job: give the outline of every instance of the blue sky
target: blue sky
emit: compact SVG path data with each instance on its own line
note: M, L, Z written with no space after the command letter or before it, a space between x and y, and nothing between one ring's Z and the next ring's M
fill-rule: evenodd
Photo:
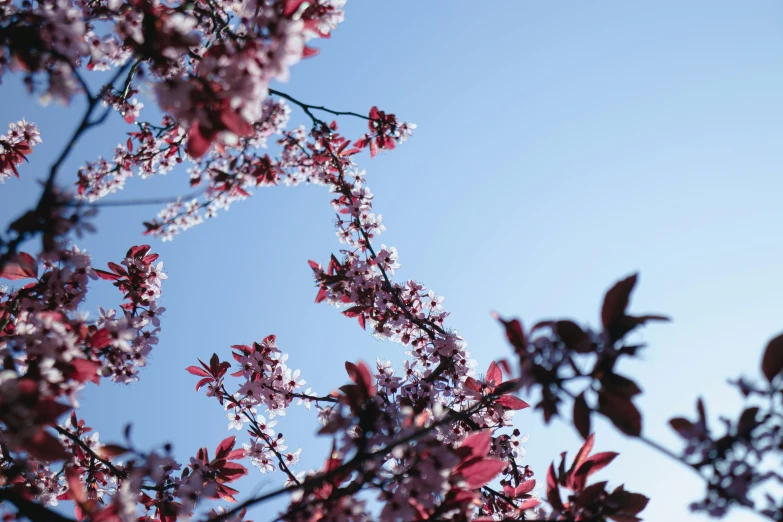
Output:
M396 277L417 279L447 298L448 323L465 337L480 369L511 353L489 311L518 316L527 324L546 318L567 317L596 326L603 292L616 280L638 270L641 275L631 310L668 314L674 322L647 327L637 337L650 345L641 360L620 368L641 383L645 433L676 449L679 442L665 423L672 415L693 415L696 397L704 395L710 415L738 415L740 402L724 381L741 373L756 377L764 343L783 329L781 207L783 140L782 4L775 2L659 2L643 5L620 2L576 3L352 2L347 5L346 21L328 41L318 42L321 54L294 67L290 82L278 88L305 101L363 113L375 104L419 125L412 139L398 150L360 161L388 230L380 241L398 248L402 265ZM223 409L192 389L196 381L183 368L216 352L227 358L231 344L248 343L273 333L313 389L324 394L344 381L344 360L402 359L402 347L376 341L332 308L313 304L315 292L307 259L325 261L338 247L328 193L318 186L259 190L254 198L165 244L152 240L168 271L161 304L167 308L159 347L137 385L91 387L83 394L83 414L105 440L119 440L125 422L133 422L134 439L142 448L172 440L181 459L205 444L211 450L228 434ZM597 448L622 453L602 477L652 497L646 520L700 520L685 513L688 502L701 498L702 486L688 471L598 423ZM42 108L23 93L20 78L5 78L2 122L25 117L40 124L44 141L21 171L23 178L0 186L0 217L6 222L34 203L39 189L31 179L41 179L80 116L78 108ZM97 234L81 242L101 265L121 257L130 245L143 243L141 222L159 211L154 207L103 209ZM528 410L517 415L517 427L530 435L527 462L543 477L547 464L565 449L573 456L580 442L574 431L559 421L545 428L538 414ZM71 183L80 164L100 154L107 156L129 128L119 118L84 139L66 164L59 180ZM314 439L314 416L296 411L278 425L294 448L302 446L305 465L318 466L327 452L327 442ZM131 181L121 198L187 193L187 175L178 170L163 178ZM91 291L91 309L119 302L111 285L95 283ZM274 488L282 479L251 472L245 488ZM346 120L344 128L361 132L361 124ZM256 520L271 519L269 509L260 509ZM735 511L731 520L756 520ZM303 114L294 111L294 122L307 123Z

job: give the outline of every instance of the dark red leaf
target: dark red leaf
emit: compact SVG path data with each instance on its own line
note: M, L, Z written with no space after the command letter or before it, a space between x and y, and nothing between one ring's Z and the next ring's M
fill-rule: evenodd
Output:
M599 412L609 418L618 429L627 435L632 436L640 436L642 428L642 421L640 413L631 400L603 392L599 392Z
M527 345L523 328L519 320L515 319L508 321L504 320L495 312L492 313L493 317L502 323L505 327L508 340L515 348L518 353L526 351Z
M521 382L517 379L512 379L502 383L496 387L493 391L494 394L499 395L509 394L518 390L521 388Z
M45 461L54 461L67 458L69 455L58 439L44 430L40 430L36 435L25 439L22 443L24 449L33 457Z
M594 435L592 433L586 437L575 458L567 474L567 475L571 476L575 474L576 470L589 455L594 446ZM565 473L564 470L561 470L561 475ZM564 466L564 461L560 463Z
M578 476L582 476L586 478L609 465L618 455L618 453L612 452L601 452L588 457L577 469L575 474Z
M588 336L575 322L568 320L560 320L555 323L555 329L557 334L568 349L572 350L578 353L589 353L594 348Z
M590 434L591 428L591 411L587 405L583 392L574 401L573 421L574 425L580 434L586 440Z
M748 438L753 430L760 424L755 420L759 410L758 407L745 408L740 417L737 426L737 436L744 438Z
M560 496L557 476L555 470L554 463L552 463L548 469L547 474L547 499L554 509L561 510L563 509L563 504Z
M682 437L686 439L690 439L694 430L694 426L692 422L686 419L681 417L672 418L669 422L673 429L679 433Z
M107 444L102 446L96 451L102 458L106 459L118 456L126 453L130 451L128 448L114 444Z
M107 272L96 268L95 272L98 277L105 280L118 280L122 277L118 275L113 273Z
M606 392L617 396L629 399L634 396L643 392L634 381L620 375L611 372L603 375L600 380Z
M616 322L626 315L625 311L629 303L629 297L637 281L638 274L634 274L618 282L606 293L603 304L601 314L602 324L606 330L610 330Z
M359 385L367 392L368 396L374 396L375 392L375 389L369 369L365 363L361 361L357 365L347 361L345 364L346 370L350 378L358 385Z
M783 371L783 333L769 341L762 358L761 368L764 375L769 382L772 382L775 377Z

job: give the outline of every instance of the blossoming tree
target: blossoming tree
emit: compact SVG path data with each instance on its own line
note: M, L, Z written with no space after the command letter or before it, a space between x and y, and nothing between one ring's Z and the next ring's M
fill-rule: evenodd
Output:
M384 228L357 158L395 148L409 138L416 126L374 106L365 113L340 111L302 101L270 87L271 81L288 79L292 65L317 53L314 42L329 35L343 19L344 0L269 0L170 2L151 0L39 0L0 3L0 77L22 76L34 95L66 104L78 96L87 102L79 124L49 172L37 202L10 224L0 242L0 276L11 283L0 290L0 498L8 519L117 521L246 520L248 509L278 497L287 499L288 509L267 519L312 521L415 520L637 520L648 498L589 478L614 460L615 452L593 453L592 415L606 416L621 431L683 463L706 478L707 496L697 507L718 516L737 504L778 521L782 503L769 495L766 508L756 507L748 492L782 477L763 460L781 448L780 412L783 341L776 337L764 353L765 386L738 380L743 395L764 399L763 406L749 406L717 439L708 430L702 401L698 420L672 419L672 426L688 443L679 455L642 436L641 415L632 401L640 387L615 371L617 361L638 353L624 338L637 327L665 317L627 313L635 275L617 282L604 297L601 330L594 331L567 320L542 321L525 330L519 321L498 318L511 346L508 359L493 362L480 374L462 339L447 324L443 298L416 281L396 281L397 249L377 242ZM401 369L380 359L373 368L360 361L346 361L345 376L328 395L314 394L271 335L231 347L189 367L195 386L228 412L229 428L241 430L212 449L203 447L187 462L176 462L167 445L146 453L134 447L129 433L124 441L101 442L78 410L77 396L90 381L135 382L158 340L163 308L158 304L167 276L151 245L132 245L118 262L97 268L76 243L83 232L93 232L99 200L123 189L129 177L146 178L170 171L183 162L188 168L193 195L172 201L144 225L144 235L166 241L252 195L254 188L311 183L327 189L336 218L339 252L310 262L315 282L315 301L328 303L373 335L398 344L408 357ZM533 394L546 422L565 411L585 441L569 466L564 455L545 472L545 494L537 494L535 472L522 462L522 434L511 424L515 413L530 406L516 394L523 389ZM319 470L298 471L301 449L292 450L271 419L296 406L316 409L319 434L332 442ZM98 157L72 173L61 167L76 143L117 112L131 129L110 160ZM25 178L24 162L43 138L36 124L20 120L0 140L0 179ZM89 282L117 287L119 302L90 321L82 312ZM281 487L261 495L244 495L231 484L249 473L277 474ZM150 122L136 96L143 87L153 92L164 117ZM362 135L343 137L337 124L341 118L362 118L368 127ZM60 500L71 504L72 514L53 507ZM306 124L289 126L293 113Z

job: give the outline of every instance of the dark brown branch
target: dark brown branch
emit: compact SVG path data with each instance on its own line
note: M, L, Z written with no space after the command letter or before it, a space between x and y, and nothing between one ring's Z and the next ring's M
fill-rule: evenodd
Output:
M127 473L124 471L117 468L108 460L101 457L76 435L60 426L55 426L55 430L59 433L67 437L79 446L94 459L102 463L114 473L116 477L123 479L127 478Z
M369 121L371 120L368 116L350 111L338 111L327 108L323 106L316 106L302 102L283 92L273 89L269 89L269 94L275 95L285 99L298 106L310 117L312 121L328 129L328 125L323 121L316 117L312 112L314 110L325 112L337 116L345 115L360 118Z

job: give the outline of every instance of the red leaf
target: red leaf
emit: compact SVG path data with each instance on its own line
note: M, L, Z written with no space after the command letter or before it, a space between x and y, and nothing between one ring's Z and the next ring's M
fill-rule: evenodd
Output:
M25 439L22 443L24 449L33 457L45 461L54 461L67 458L69 454L63 447L58 439L44 430L40 430L37 434L32 437Z
M472 377L467 377L464 384L466 388L479 393L482 391L482 385Z
M110 332L106 328L102 328L95 332L90 338L90 343L94 349L102 349L107 347L111 344L112 340Z
M297 12L300 7L306 0L286 0L284 5L283 12L283 16L290 17Z
M512 395L503 395L497 399L496 403L501 405L512 410L521 410L530 407L530 405L524 401Z
M185 370L192 374L198 376L207 377L211 377L211 374L209 373L205 370L196 366L191 366L185 369Z
M188 137L188 142L186 148L186 152L193 158L197 159L204 155L209 149L211 145L211 140L206 138L201 132L198 125L198 122L194 122L189 130Z
M364 313L365 307L361 306L355 306L344 310L343 315L350 318L356 317Z
M511 367L507 359L500 359L499 364L505 373L510 376L512 373Z
M245 457L246 453L244 449L238 449L236 450L232 450L228 455L225 460L239 460Z
M362 360L357 365L347 361L345 365L346 370L350 378L358 385L359 385L367 392L368 396L375 396L375 388L373 383L371 374L366 364Z
M518 353L526 351L527 345L525 335L520 321L516 319L509 321L504 320L495 312L493 312L492 316L504 324L506 330L506 334L509 341L515 348Z
M554 465L552 462L547 472L547 499L554 508L561 511L563 508L563 504L560 496L558 483Z
M236 500L233 495L239 492L238 491L223 484L218 484L217 497L210 497L213 498L220 498L229 502L236 503Z
M128 276L127 272L122 266L117 264L113 262L109 262L108 264L107 262L108 267L115 273L124 276ZM131 253L133 249L130 249L127 257L132 257Z
M463 440L461 444L456 450L462 461L464 462L471 458L480 457L485 457L488 453L490 449L492 440L492 433L489 429L484 431L476 432L471 434Z
M100 377L98 371L101 366L99 363L83 359L76 358L71 360L71 364L74 369L73 379L79 382L91 381L97 384L100 384Z
M223 109L220 114L220 120L228 130L239 136L245 137L253 134L254 130L253 126L240 116L240 115L236 110L230 109Z
M247 474L248 472L247 468L246 468L240 464L232 462L226 462L221 468L219 475L222 478L224 478L226 482L232 482L243 476Z
M541 504L540 500L535 499L531 498L524 501L519 505L518 510L522 511L535 508L536 507Z
M26 278L37 278L38 268L38 263L32 256L24 252L19 252L9 261L5 265L0 272L0 277L11 280L16 280Z
M28 155L32 153L33 149L30 146L28 141L22 141L13 146L13 149L17 152L23 155ZM21 160L18 161L21 163Z
M122 278L121 276L113 273L107 272L96 268L95 272L98 277L105 280L118 280Z
M80 479L80 475L78 471L72 467L69 466L65 468L65 475L68 486L68 491L72 500L78 504L83 504L87 499L83 484Z
M126 453L130 451L130 450L122 446L114 444L105 444L95 452L105 459L118 456Z
M502 372L498 364L493 361L490 365L486 375L486 383L490 386L494 387L502 383L503 379L502 376Z
M532 491L536 484L536 479L531 479L527 480L514 489L513 494L514 492L514 497L518 497L522 495L526 494Z
M619 454L614 452L600 452L602 453L597 453L589 457L580 465L576 471L576 476L583 476L585 479L591 475L599 471L609 465Z
M580 464L587 458L589 454L592 450L594 446L594 434L589 434L586 438L575 458L573 463L569 471L569 474L573 474Z
M53 399L41 399L35 407L35 411L38 423L41 424L54 424L59 416L72 409L72 406L58 402Z
M215 459L224 459L231 451L235 443L236 437L232 436L225 439L220 443L216 449L215 455Z
M767 346L763 355L761 367L763 373L767 380L771 383L775 377L783 371L783 333L769 341Z
M506 465L505 461L491 458L485 458L481 459L475 459L463 466L460 466L460 473L466 481L468 488L475 489L484 486L497 476L503 469Z
M315 303L317 304L326 300L327 298L327 292L325 288L321 287L318 292L315 299Z

